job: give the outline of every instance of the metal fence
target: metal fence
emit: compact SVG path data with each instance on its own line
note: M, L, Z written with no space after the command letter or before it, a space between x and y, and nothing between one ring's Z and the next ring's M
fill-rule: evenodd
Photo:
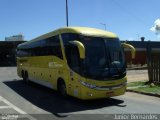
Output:
M160 53L151 53L148 60L148 70L149 80L152 84L152 81L154 83L158 83L159 85L160 81Z

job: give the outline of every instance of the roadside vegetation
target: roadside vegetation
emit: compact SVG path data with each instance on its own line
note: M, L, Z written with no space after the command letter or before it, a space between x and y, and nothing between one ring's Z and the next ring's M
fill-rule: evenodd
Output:
M160 85L155 85L154 83L150 83L147 81L140 81L136 82L132 82L127 84L127 90L130 91L144 93L154 94L152 95L156 94L154 95L159 95L160 97Z

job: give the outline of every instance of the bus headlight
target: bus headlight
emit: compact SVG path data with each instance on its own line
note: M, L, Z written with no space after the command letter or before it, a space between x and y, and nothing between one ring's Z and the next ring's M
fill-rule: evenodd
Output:
M83 85L92 89L96 88L98 86L88 83L87 83L83 81L79 80L79 82Z
M80 83L85 86L91 89L100 90L114 90L122 88L126 86L127 82L126 81L120 84L111 86L97 86L83 81L79 80Z

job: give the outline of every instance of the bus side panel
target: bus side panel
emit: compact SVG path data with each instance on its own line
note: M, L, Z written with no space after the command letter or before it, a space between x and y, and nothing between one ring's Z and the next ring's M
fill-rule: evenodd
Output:
M81 84L80 86L79 80L81 80L81 76L71 70L68 70L68 91L69 95L79 98L81 98Z

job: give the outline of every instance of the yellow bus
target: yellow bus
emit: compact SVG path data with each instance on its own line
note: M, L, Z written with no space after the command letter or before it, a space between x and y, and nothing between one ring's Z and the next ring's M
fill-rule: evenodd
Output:
M126 69L123 47L131 48L132 57L134 58L135 54L135 50L133 46L123 43L122 45L117 35L113 33L97 29L84 27L65 27L67 28L62 28L43 35L32 40L18 45L17 50L17 70L18 76L22 77L25 82L32 81L45 86L53 89L59 91L62 96L66 96L68 95L73 96L77 98L86 100L89 99L95 99L104 98L121 95L125 94L127 81L126 74Z

